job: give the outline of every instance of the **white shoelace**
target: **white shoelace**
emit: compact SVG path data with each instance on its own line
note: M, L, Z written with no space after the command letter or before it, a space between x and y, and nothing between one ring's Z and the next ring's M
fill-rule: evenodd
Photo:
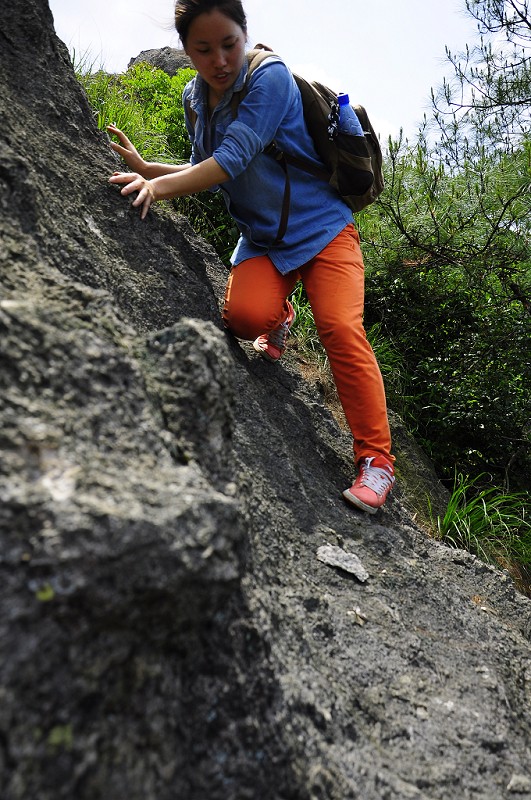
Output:
M371 467L374 457L365 459L364 463L359 466L362 473L360 484L366 486L381 496L385 491L393 485L395 479L386 469L378 467Z

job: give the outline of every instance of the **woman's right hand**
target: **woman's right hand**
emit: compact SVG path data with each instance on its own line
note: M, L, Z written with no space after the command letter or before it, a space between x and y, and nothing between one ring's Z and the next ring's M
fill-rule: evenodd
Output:
M121 144L111 141L111 148L120 155L132 171L143 175L146 165L145 161L138 152L133 144L123 132L113 124L111 124L106 127L110 135L115 135L119 140Z
M127 172L123 173L114 172L112 176L108 179L111 184L124 184L121 193L124 197L134 192L138 192L136 199L132 202L133 207L141 206L141 219L145 218L150 207L157 199L154 184L139 174Z

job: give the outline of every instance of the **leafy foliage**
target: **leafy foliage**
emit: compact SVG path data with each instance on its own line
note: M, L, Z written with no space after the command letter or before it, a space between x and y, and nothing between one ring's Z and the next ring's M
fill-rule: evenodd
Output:
M531 378L529 351L531 319L518 294L528 293L529 255L520 243L515 244L513 260L506 260L509 249L503 250L503 236L498 238L499 252L492 248L489 256L479 244L486 231L481 230L479 213L471 213L469 231L463 226L454 236L450 223L431 230L419 212L416 197L408 208L405 202L398 207L403 220L389 219L386 212L394 199L383 201L372 245L366 244L368 269L366 318L369 324L379 323L384 336L391 339L401 355L409 377L406 415L437 462L476 472L487 468L497 473L499 482L504 482L506 471L524 468L526 439L529 434L529 385ZM466 248L465 234L473 244Z

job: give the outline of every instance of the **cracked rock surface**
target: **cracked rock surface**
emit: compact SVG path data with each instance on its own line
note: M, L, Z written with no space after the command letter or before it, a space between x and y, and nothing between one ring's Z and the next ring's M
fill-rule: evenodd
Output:
M340 494L352 477L351 446L315 389L303 380L293 353L274 366L223 332L219 310L226 274L211 249L194 235L185 219L157 209L143 223L106 178L118 165L78 86L45 0L30 0L12 7L0 31L0 796L5 800L417 800L505 800L530 798L531 602L516 591L508 575L434 541L413 522L400 486L384 509L370 519L344 504ZM342 557L339 565L319 559L320 548ZM340 566L356 564L358 576Z

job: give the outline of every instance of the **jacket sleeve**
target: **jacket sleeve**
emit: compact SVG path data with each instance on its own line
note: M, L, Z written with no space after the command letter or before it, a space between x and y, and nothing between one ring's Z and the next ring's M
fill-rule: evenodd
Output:
M213 151L213 157L232 179L244 171L252 159L274 140L276 133L286 115L302 112L302 105L299 92L291 73L283 62L276 60L262 64L251 76L247 94L239 106L236 119L229 124L220 145Z

